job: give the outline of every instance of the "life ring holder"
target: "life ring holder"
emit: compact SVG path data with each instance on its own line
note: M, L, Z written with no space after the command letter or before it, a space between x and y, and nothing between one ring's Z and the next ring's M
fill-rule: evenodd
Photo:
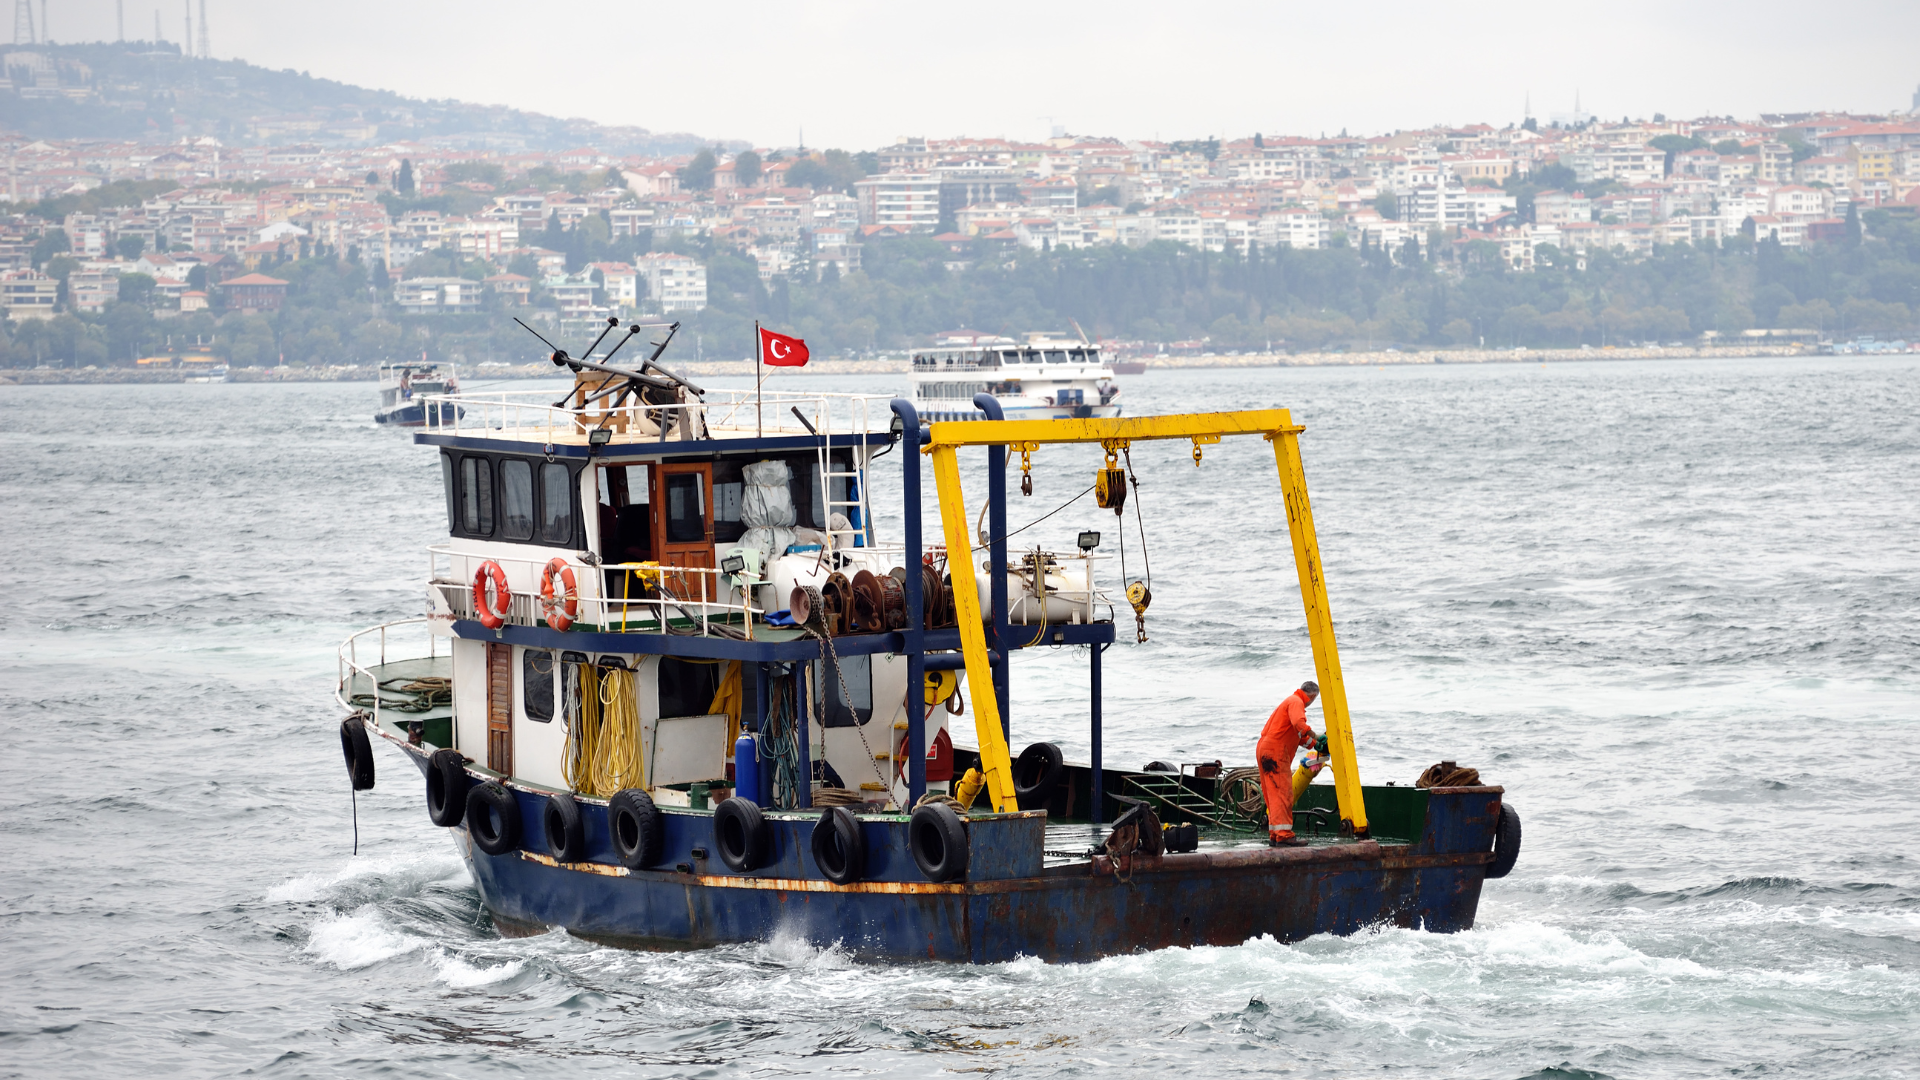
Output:
M487 559L479 567L475 575L473 585L473 604L479 621L488 629L496 630L504 626L510 609L511 595L505 571L497 561ZM489 581L500 604L496 609L488 601L488 588Z
M576 576L572 568L563 557L555 557L547 563L541 574L540 605L543 616L549 627L557 631L567 631L578 616L579 601ZM554 582L557 576L563 588L557 594Z

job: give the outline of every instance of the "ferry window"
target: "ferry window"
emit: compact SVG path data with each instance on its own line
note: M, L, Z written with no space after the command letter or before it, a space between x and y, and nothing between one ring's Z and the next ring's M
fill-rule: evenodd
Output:
M571 473L565 465L556 462L543 465L541 472L542 503L541 538L545 543L570 544L574 534L573 513L574 497Z
M1001 353L1001 357L1004 363L1019 363L1021 359L1020 352L1012 350L1008 350Z
M522 680L524 713L529 720L542 723L550 722L554 717L556 656L548 649L524 649Z
M704 663L662 656L657 673L659 710L657 715L664 718L707 715L718 690L723 664L712 662Z
M665 476L665 495L667 504L666 527L666 540L676 543L700 542L706 538L705 505L701 474L695 473L680 473Z
M467 535L484 537L493 534L493 494L491 465L486 458L463 455L460 464L460 527Z
M1046 350L1044 354L1045 361L1051 363L1063 363L1066 359L1066 355L1065 350Z
M823 725L828 728L866 725L873 715L870 657L862 655L839 658L837 675L825 661L813 661L812 666L816 700L823 700Z
M527 540L532 538L534 530L532 466L525 460L509 459L501 463L501 494L503 525L503 538L511 540Z
M456 527L459 517L455 493L453 460L451 454L441 453L440 458L442 469L443 487L450 529Z

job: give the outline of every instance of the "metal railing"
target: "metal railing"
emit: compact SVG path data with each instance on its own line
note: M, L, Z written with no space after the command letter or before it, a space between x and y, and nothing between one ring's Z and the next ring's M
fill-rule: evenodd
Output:
M606 408L601 401L582 407L554 403L554 390L540 391L505 391L480 394L423 395L423 401L441 403L448 407L427 412L426 431L438 434L469 434L537 441L547 445L585 442L592 431L606 429L612 445L714 437L710 433L724 431L737 439L749 431L767 435L862 436L889 428L891 394L803 394L732 389L706 390L705 400L659 404L632 403Z
M363 676L366 680L375 701L371 710L376 728L381 719L380 677L360 658L362 644L367 638L366 647L378 657L373 663L375 667L384 667L388 662L390 631L400 627L418 627L425 631L428 647L426 657L410 656L405 659L435 659L440 655L437 650L438 636L431 632L429 617L413 617L388 622L353 633L343 640L337 651L337 673L336 700L344 709L353 710L364 707L354 705L349 699L354 680Z
M577 603L572 625L612 632L680 633L692 636L753 636L753 619L766 613L751 603L751 589L764 581L711 568L665 566L649 563L605 563L595 566L569 560L575 578ZM540 600L540 578L549 559L459 552L448 545L429 546L431 584L456 619L478 619L473 593L474 578L484 561L498 562L512 581L532 582L528 588L510 588L506 623L534 628L545 621ZM618 574L622 589L638 590L647 581L655 595L606 595L608 574ZM727 578L737 578L745 587L732 584Z

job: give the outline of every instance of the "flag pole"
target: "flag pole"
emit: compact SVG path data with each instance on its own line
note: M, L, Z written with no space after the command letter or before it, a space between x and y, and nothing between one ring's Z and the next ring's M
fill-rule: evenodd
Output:
M761 397L762 375L762 360L764 349L759 321L756 320L755 344L756 354L756 438L763 437L762 418L763 413Z

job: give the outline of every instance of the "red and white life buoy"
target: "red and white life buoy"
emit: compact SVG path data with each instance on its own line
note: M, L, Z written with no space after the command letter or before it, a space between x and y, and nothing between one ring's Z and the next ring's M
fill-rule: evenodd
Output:
M480 622L488 629L498 629L503 626L508 615L511 595L505 570L496 561L488 560L481 564L476 573L473 584L473 603ZM497 600L497 606L489 599L488 586L490 582L493 588L493 595Z
M576 579L573 569L563 558L555 557L546 564L541 577L540 603L544 619L551 628L558 631L567 631L578 614L578 595ZM556 590L555 581L557 577L562 589Z

